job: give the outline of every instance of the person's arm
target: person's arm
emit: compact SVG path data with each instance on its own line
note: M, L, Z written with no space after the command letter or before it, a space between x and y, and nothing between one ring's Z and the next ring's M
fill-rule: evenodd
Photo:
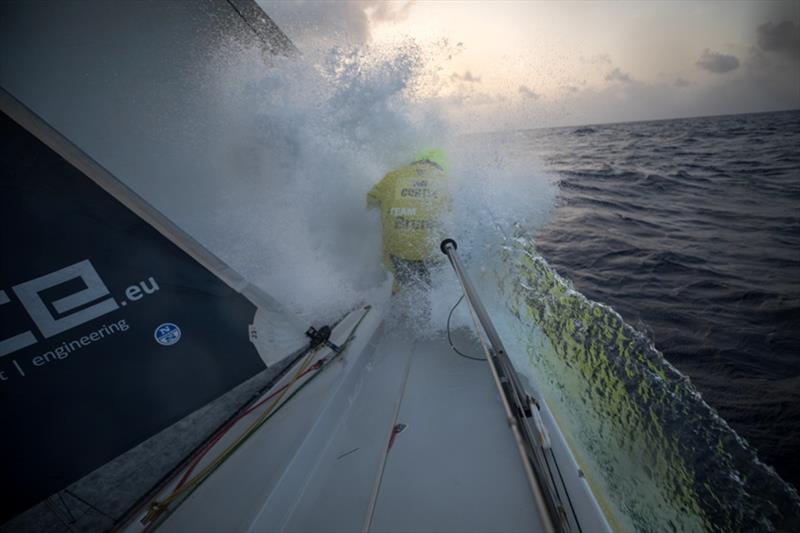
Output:
M388 174L380 181L368 192L367 197L367 208L380 207L386 184L389 174Z

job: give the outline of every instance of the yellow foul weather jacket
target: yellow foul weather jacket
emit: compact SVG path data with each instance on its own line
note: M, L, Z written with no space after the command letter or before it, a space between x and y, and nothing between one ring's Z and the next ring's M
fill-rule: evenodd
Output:
M436 164L424 159L390 172L368 192L367 199L367 207L380 207L382 216L383 232L384 261L388 268L393 271L391 256L411 261L420 261L437 257L439 216L443 210L449 207L449 199L446 188L446 173Z

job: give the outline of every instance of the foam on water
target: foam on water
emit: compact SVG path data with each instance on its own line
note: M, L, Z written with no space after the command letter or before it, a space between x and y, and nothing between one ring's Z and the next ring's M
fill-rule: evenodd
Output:
M507 348L519 370L534 382L549 404L610 519L622 530L658 531L793 531L800 527L800 497L768 466L758 460L755 450L736 434L702 399L688 379L667 362L649 339L629 325L610 307L591 301L573 289L570 283L557 275L527 239L519 238L509 241L495 280L501 290L493 306L496 316L512 315L501 323L500 332L509 340Z

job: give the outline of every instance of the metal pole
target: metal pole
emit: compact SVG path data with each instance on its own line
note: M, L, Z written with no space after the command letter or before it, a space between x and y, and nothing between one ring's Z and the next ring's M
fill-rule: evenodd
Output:
M440 246L443 253L447 255L463 289L490 368L496 385L500 394L508 422L515 440L537 508L541 517L544 528L547 533L564 530L562 521L558 519L559 529L554 526L553 514L557 514L557 505L550 490L546 479L539 483L539 476L533 471L532 459L528 452L532 443L532 431L525 420L525 416L530 416L530 400L520 383L498 334L475 290L456 251L458 245L451 239L445 239ZM537 461L541 461L535 450L531 450ZM481 329L485 335L485 341L480 334Z
M469 278L457 252L457 243L451 239L445 239L441 244L442 252L447 255L462 286L467 300L474 310L478 321L497 357L506 370L506 374L519 399L526 398L525 389L521 386L518 377L510 364L503 344L491 320ZM530 407L527 403L515 402L517 408L528 415Z

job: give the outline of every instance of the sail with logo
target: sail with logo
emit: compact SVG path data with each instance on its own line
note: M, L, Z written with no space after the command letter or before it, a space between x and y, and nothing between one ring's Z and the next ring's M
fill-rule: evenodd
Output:
M187 3L86 1L81 3L34 4L21 1L0 3L0 129L6 142L0 148L3 177L0 292L0 394L4 493L0 518L2 531L414 531L610 531L605 516L548 409L523 388L506 357L495 370L453 352L442 335L430 340L393 317L392 278L384 277L365 300L349 299L350 311L312 315L331 324L305 330L282 306L194 240L217 221L209 214L231 180L259 180L248 162L261 156L265 167L279 158L303 158L279 137L249 152L239 143L223 143L232 109L213 105L241 80L219 75L231 57L258 57L259 76L269 78L276 53L293 54L293 46L252 0L199 0ZM414 172L383 191L402 212L392 213L406 233L426 234L435 204L446 202L429 172L421 174ZM261 284L281 296L279 282L295 292L333 284L323 274ZM482 344L463 327L451 332L459 345L477 354ZM286 261L285 254L259 250L253 261ZM285 239L286 246L303 247L320 236L305 239ZM322 225L337 221L322 209L314 212ZM283 201L277 177L269 192ZM484 356L503 351L483 345ZM248 245L239 233L228 240Z
M245 281L44 120L15 95L13 48L2 57L6 77L0 80L0 131L4 141L0 147L3 193L0 197L0 244L4 253L0 268L0 425L3 429L0 459L5 489L0 510L3 530L109 529L129 507L259 389L269 383L281 365L268 367L252 338L255 310L283 319L283 331L303 332L273 299ZM161 20L165 27L191 30L189 20L219 32L255 34L267 53L292 53L292 44L253 1L239 0L223 3L196 2L180 5L128 4L131 16ZM88 18L99 24L120 23L120 14L97 2L74 6L58 6L62 20ZM5 4L0 15L8 24L47 19L51 6Z

